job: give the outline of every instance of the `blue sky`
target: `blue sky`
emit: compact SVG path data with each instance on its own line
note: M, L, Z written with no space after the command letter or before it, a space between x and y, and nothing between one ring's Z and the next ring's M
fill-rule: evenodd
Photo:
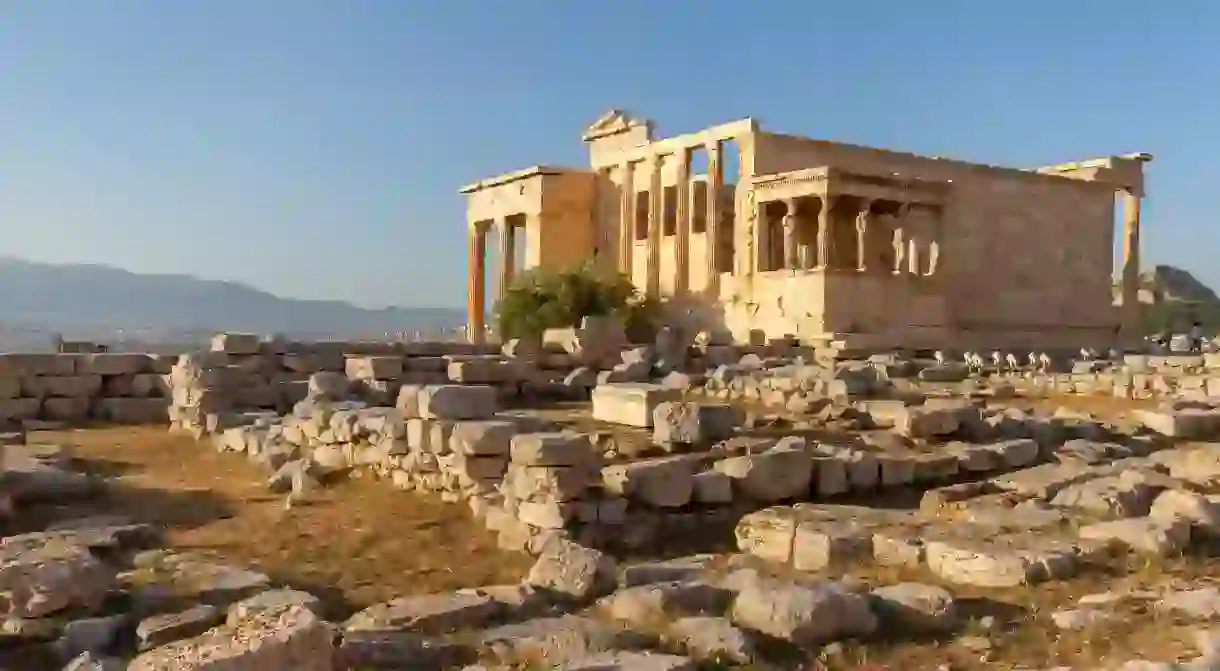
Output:
M1220 38L1220 2L1103 1L995 3L955 1L839 3L621 0L617 2L521 0L115 0L0 0L0 253L47 261L107 263L140 272L180 272L245 282L287 296L349 299L365 305L463 305L465 288L464 214L459 185L536 163L587 165L579 133L608 107L621 107L653 119L664 136L751 115L770 130L1022 167L1135 151L1154 152L1144 216L1145 261L1179 264L1220 287L1220 267L1211 262L1220 239Z

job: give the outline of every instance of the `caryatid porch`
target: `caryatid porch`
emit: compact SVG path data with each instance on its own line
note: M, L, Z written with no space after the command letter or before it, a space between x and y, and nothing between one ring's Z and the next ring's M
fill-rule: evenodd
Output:
M942 211L949 183L855 174L828 166L757 177L753 180L749 205L755 220L753 244L756 250L753 260L755 272L763 273L786 270L813 271L843 271L927 277L935 275L939 261Z

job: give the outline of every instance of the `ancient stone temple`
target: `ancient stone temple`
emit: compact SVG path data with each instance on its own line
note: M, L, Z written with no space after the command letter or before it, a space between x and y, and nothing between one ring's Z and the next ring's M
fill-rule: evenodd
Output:
M509 286L519 266L560 268L591 260L599 270L627 274L643 293L667 300L673 318L692 328L726 331L736 339L795 337L808 344L860 348L1080 347L1110 345L1120 324L1138 324L1139 226L1147 154L1131 154L1034 169L1004 168L767 132L755 120L745 119L670 138L654 139L652 123L613 109L585 131L590 168L533 167L466 185L470 247L469 321L472 338L482 338L485 326L487 234L499 242L499 287ZM1121 212L1123 308L1116 310L1112 302L1116 219Z

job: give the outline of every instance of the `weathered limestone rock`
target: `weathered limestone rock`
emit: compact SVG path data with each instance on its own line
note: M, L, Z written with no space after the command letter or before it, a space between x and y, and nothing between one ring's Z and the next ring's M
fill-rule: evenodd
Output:
M424 389L424 385L405 384L400 387L395 402L395 407L404 419L414 419L420 417L419 398Z
M575 466L601 462L601 455L595 452L588 435L570 432L542 432L540 433L521 433L513 436L510 442L510 458L512 463L527 466Z
M226 617L229 624L236 624L241 620L247 619L257 613L274 609L285 609L291 606L300 606L308 609L320 616L322 615L322 603L318 598L307 592L290 589L271 589L233 603L227 610Z
M677 639L689 653L699 658L725 660L746 664L756 660L759 655L757 640L746 631L733 625L729 620L719 617L694 616L676 619L669 627L669 634Z
M1111 476L1098 478L1067 486L1060 490L1051 501L1051 505L1081 510L1105 516L1120 517L1137 517L1147 515L1156 492L1154 488L1122 476Z
M727 590L708 583L698 582L663 582L624 588L602 599L598 603L610 617L637 625L647 625L655 623L666 617L678 615L719 615L727 609L733 594Z
M498 420L482 420L478 421L460 421L455 423L450 438L450 450L457 454L476 456L507 456L510 451L511 440L518 431L518 427L514 422Z
M1185 548L1190 543L1190 523L1185 520L1176 519L1167 522L1149 517L1134 517L1130 518L1098 523L1082 527L1077 531L1080 538L1093 540L1117 542L1139 552L1164 556L1173 554Z
M96 617L73 620L65 625L61 636L52 646L62 658L74 658L83 653L89 652L104 653L112 649L121 631L128 625L128 617L124 614Z
M1136 411L1136 417L1143 425L1156 432L1166 436L1190 440L1202 440L1220 433L1220 411L1208 409L1192 408L1175 409L1141 410Z
M888 622L896 625L899 631L914 633L933 633L951 631L957 627L959 622L955 601L950 593L939 587L917 583L902 583L895 585L878 588L872 591L877 611L883 622Z
M745 496L761 502L774 502L789 499L803 499L808 497L813 476L814 461L808 452L801 446L781 446L759 454L728 458L717 462L714 467L716 471L723 473L733 479L734 488Z
M1176 519L1186 520L1197 528L1213 532L1220 531L1220 502L1214 501L1200 494L1183 490L1168 490L1157 496L1148 513L1149 517L1164 522L1171 522Z
M114 582L115 572L95 558L87 548L64 539L51 538L39 540L28 535L11 537L0 541L0 591L9 592L8 613L17 617L40 617L71 606L78 606L91 609L99 606Z
M578 599L599 596L613 590L615 579L616 565L613 559L599 551L567 541L557 539L547 544L527 577L526 583Z
M1114 615L1105 611L1086 608L1079 609L1060 609L1051 614L1052 621L1060 630L1077 631L1087 629L1113 619Z
M335 669L442 669L453 668L470 654L460 646L443 640L405 631L360 630L344 632L341 642L335 652Z
M645 428L652 428L656 406L667 401L674 401L680 399L680 392L660 385L644 383L612 383L598 385L592 392L592 412L593 418L601 421Z
M152 616L141 621L137 627L136 634L140 650L148 650L175 641L200 635L225 620L225 614L215 607L207 604L201 604L180 612Z
M602 469L603 486L608 491L655 507L664 508L680 507L690 502L694 490L693 469L697 463L685 455L648 459L608 466Z
M572 671L694 671L699 667L694 661L687 657L647 651L618 650L599 654L565 663L563 668Z
M731 503L733 499L732 478L721 472L712 470L693 474L693 500L698 503L717 505Z
M418 407L420 416L426 419L483 419L494 415L498 408L495 388L490 386L474 385L428 385L418 396Z
M459 629L476 628L483 626L502 611L502 605L487 595L473 590L467 590L458 592L433 594L411 597L405 597L369 607L351 616L344 625L346 631L372 631L383 630L406 631L424 634L441 634Z
M696 579L713 564L716 555L695 555L686 557L631 565L623 568L620 583L625 587L631 587L653 583L684 581L692 581Z
M948 435L953 433L972 415L977 416L978 412L976 408L964 404L945 407L917 406L905 406L903 412L894 413L894 431L909 437L927 437Z
M236 670L291 669L302 671L332 671L334 652L332 643L333 633L329 626L308 609L298 606L281 610L268 610L235 624L225 624L212 629L197 637L172 643L141 654L130 663L127 671L194 671L230 669Z
M393 356L364 356L347 358L345 364L345 371L348 378L355 380L375 379L380 380L391 380L401 378L403 374L403 362L401 357Z
M501 626L483 631L479 638L482 648L495 657L507 661L535 662L545 660L547 664L564 666L594 654L615 648L621 629L595 619L569 615L556 617L540 618Z
M736 526L734 531L738 549L742 552L775 563L786 564L791 561L797 525L797 520L791 508L781 507L774 507L760 510L743 516Z
M345 375L335 372L319 372L311 374L308 381L308 396L328 400L340 401L344 399L348 393L350 382Z
M799 516L792 547L792 563L794 568L803 571L819 571L834 567L839 567L869 559L872 555L872 532L849 519L839 520L801 520Z
M1049 538L1032 537L1027 534L1007 534L976 538L936 538L927 540L924 544L928 569L948 582L983 587L1011 587L1072 576L1079 563L1081 548L1065 541Z
M684 444L699 445L709 443L729 437L744 418L738 409L728 404L703 404L692 402L669 401L658 404L654 410L653 423L653 442L659 445Z
M766 578L747 582L738 594L731 609L734 622L766 634L804 646L812 646L841 638L871 634L877 628L877 621L866 598L849 591L838 583L788 584Z
M1196 589L1172 592L1154 604L1155 608L1163 612L1178 612L1197 619L1212 619L1220 616L1220 589L1213 587L1204 587Z

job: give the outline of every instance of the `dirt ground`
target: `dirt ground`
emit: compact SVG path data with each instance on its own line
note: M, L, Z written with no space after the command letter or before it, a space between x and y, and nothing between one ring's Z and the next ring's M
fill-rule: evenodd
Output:
M266 491L266 472L237 455L216 453L209 445L166 433L163 428L92 428L31 436L32 441L71 444L81 469L117 477L121 487L92 506L89 514L115 514L167 526L166 546L183 550L215 552L231 562L249 565L284 583L309 590L325 599L333 617L342 617L356 609L399 596L519 581L531 565L528 556L496 550L494 538L460 505L396 490L390 484L367 478L340 482L314 494L311 501L286 510L283 497ZM960 671L1051 668L1060 664L1086 670L1136 659L1187 660L1197 655L1192 639L1198 626L1154 611L1151 599L1134 599L1103 608L1117 617L1077 633L1060 631L1049 617L1056 609L1071 608L1081 596L1109 591L1146 593L1220 585L1220 547L1203 547L1186 557L1150 560L1116 554L1069 580L1007 590L984 590L947 584L967 622L963 632L937 639L897 640L881 631L873 640L836 643L821 655L827 669L942 669ZM1142 404L1117 399L1073 396L1013 403L1020 406L1067 407L1109 420ZM869 587L908 581L939 584L928 570L896 570L863 565L827 578L852 580ZM32 530L52 519L83 514L76 504L70 508L44 507L22 517Z
M272 494L266 489L267 472L235 454L219 454L206 443L167 433L163 427L123 427L33 434L30 440L74 445L79 469L119 477L118 489L89 507L94 514L116 514L168 527L166 546L187 551L212 551L233 563L242 563L268 574L274 580L306 589L323 598L336 616L394 597L483 585L519 582L530 566L529 557L497 550L494 537L462 506L395 489L387 483L369 479L348 480L314 492L308 501L286 509L283 495ZM67 513L80 517L82 505L69 508L44 507L22 516L33 529Z

